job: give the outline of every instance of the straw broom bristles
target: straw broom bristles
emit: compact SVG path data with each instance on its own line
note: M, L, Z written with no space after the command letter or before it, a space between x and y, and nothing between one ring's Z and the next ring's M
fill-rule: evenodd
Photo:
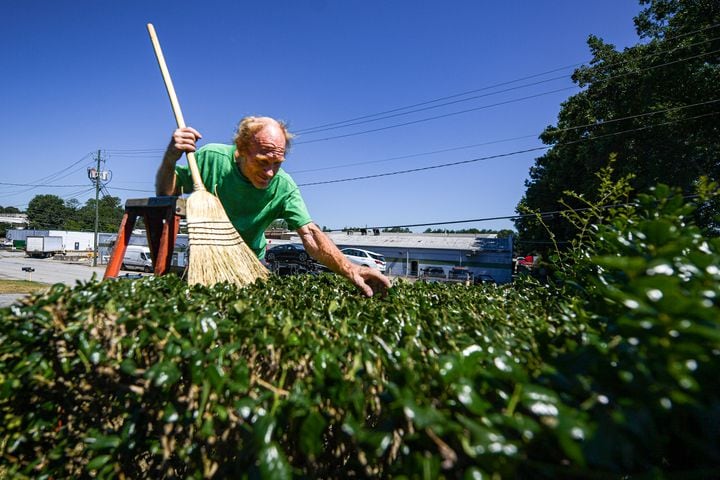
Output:
M189 253L188 283L193 284L209 285L220 282L228 282L243 286L251 283L260 278L267 278L268 271L258 260L254 253L243 240L229 220L218 198L205 190L197 190L190 195L186 204L186 213L188 226L190 254Z
M186 204L186 217L188 221L190 254L188 272L188 283L194 284L210 285L224 281L243 286L253 282L259 278L267 278L268 272L232 225L219 199L207 191L202 182L193 151L186 153L187 158L193 181L193 192L188 198ZM186 127L182 114L155 30L151 23L147 26L157 59L179 128Z

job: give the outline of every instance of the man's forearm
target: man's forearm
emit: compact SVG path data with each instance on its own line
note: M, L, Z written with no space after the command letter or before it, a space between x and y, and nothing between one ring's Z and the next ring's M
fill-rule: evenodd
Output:
M175 161L166 153L156 175L156 195L171 195L175 194L176 187L175 166Z
M313 222L300 228L298 232L305 248L308 253L319 262L331 269L334 272L344 276L349 277L353 269L352 265L327 235L320 230Z
M336 273L345 277L362 291L364 295L371 297L377 293L385 294L391 285L388 279L376 269L360 267L351 263L323 231L319 229L313 222L297 230L306 251L318 261L326 266Z

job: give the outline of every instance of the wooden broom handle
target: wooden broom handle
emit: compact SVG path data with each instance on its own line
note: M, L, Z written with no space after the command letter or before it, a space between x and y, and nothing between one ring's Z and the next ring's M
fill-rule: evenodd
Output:
M162 74L165 85L172 107L176 120L178 128L183 128L186 126L173 84L154 27L151 23L147 23L147 27L153 46L156 58ZM196 161L194 152L186 152L186 154L194 186L193 191L207 190L203 184Z

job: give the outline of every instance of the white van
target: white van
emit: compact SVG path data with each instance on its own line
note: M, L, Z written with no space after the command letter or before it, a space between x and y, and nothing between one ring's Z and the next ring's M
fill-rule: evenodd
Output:
M140 270L145 272L149 272L153 271L153 267L150 249L146 246L128 245L125 252L121 269L126 270L132 270L130 269Z

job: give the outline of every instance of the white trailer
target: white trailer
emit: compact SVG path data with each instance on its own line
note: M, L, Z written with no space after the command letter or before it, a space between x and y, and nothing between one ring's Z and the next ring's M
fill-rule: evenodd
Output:
M66 251L94 251L94 232L63 231L57 230L49 230L49 236L59 236L63 238L63 246Z
M26 256L33 257L41 257L45 258L59 253L63 253L63 238L58 236L26 236Z

